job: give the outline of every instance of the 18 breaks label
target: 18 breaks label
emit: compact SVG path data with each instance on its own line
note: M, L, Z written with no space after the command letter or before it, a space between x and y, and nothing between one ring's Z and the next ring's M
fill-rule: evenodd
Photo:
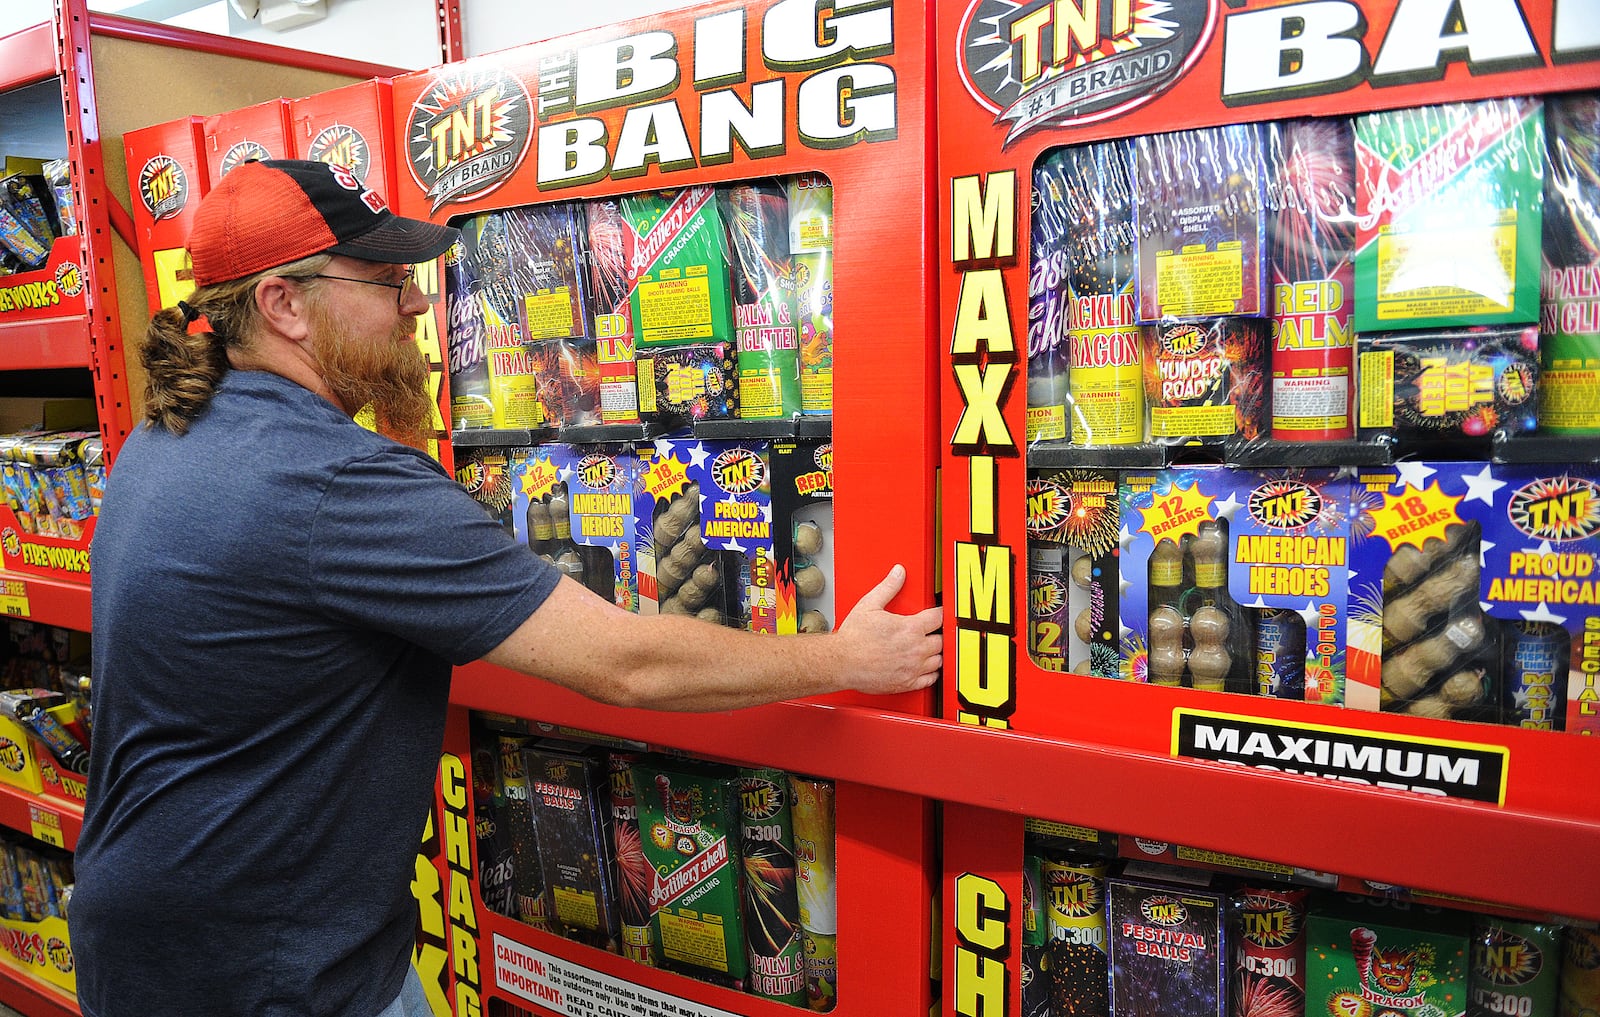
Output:
M1385 733L1316 725L1281 724L1261 718L1179 709L1174 712L1172 756L1198 759L1503 805L1510 750L1500 746L1422 738L1405 738Z

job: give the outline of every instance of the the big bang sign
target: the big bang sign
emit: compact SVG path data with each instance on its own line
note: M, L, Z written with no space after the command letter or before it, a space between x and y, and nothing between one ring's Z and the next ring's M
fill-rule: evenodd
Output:
M402 114L406 166L434 209L477 200L497 190L528 164L539 192L642 176L653 166L660 174L731 163L738 152L750 160L772 159L798 149L833 150L898 137L900 123L895 6L893 0L779 0L769 5L714 10L628 34L602 30L447 66L423 79L426 85Z

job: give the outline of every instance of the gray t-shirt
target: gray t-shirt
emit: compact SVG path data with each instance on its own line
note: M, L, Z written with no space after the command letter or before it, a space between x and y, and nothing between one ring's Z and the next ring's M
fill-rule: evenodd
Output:
M507 638L553 590L559 574L513 540L430 458L362 429L318 395L273 374L233 371L185 437L140 426L113 464L92 550L94 743L70 919L84 1017L255 1015L371 1017L399 994L415 931L415 904L408 892L441 748L451 665L477 659Z

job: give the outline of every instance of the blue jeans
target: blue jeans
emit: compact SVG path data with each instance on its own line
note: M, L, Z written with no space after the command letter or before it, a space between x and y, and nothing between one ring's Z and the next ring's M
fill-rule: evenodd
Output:
M393 1003L380 1012L376 1017L434 1017L418 975L413 967L407 971L406 979L400 994Z

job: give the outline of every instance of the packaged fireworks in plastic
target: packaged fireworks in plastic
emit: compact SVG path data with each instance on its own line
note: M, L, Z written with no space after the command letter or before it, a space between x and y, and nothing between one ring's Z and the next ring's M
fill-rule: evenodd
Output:
M1500 917L1478 914L1473 922L1467 1017L1493 1017L1505 1014L1517 1014L1532 1017L1555 1017L1559 1005L1563 928L1559 925L1516 921Z
M1566 931L1560 986L1560 1017L1586 1017L1600 1011L1600 931L1571 925Z
M1354 358L1352 320L1354 299L1355 183L1353 126L1346 118L1288 120L1269 124L1263 129L1268 171L1270 274L1272 289L1271 434L1277 440L1316 441L1347 439L1354 436Z
M734 343L735 336L725 232L712 187L698 185L675 191L641 193L620 198L623 221L633 232L635 283L630 297L636 354L650 348L712 343Z
M510 279L517 302L518 340L531 351L543 419L529 426L561 426L599 423L599 373L594 344L589 332L584 274L580 272L576 254L580 239L586 236L586 226L575 205L563 204L515 208L499 214L503 217L504 253L510 265L490 267L492 272L504 272Z
M474 716L470 728L470 744L472 756L472 789L478 866L478 886L484 904L494 913L516 918L514 871L515 867L510 831L506 821L504 787L497 778L498 767L499 737Z
M783 771L767 768L740 768L739 775L741 828L744 863L744 912L750 969L749 988L754 994L794 1004L804 1004L806 997L803 938L800 920L789 777Z
M1377 112L1355 118L1357 173L1356 332L1538 321L1542 192L1543 104L1537 99L1520 97Z
M791 810L795 848L798 905L804 948L805 993L807 1006L812 1012L827 1013L836 1007L839 993L837 944L836 853L836 787L831 781L790 774Z
M1144 441L1146 426L1140 365L1143 330L1137 321L1137 236L1133 222L1133 196L1123 143L1106 143L1049 153L1034 170L1033 265L1030 281L1029 406L1039 423L1029 430L1029 440L1071 437L1075 445L1123 445Z
M1040 881L1043 894L1051 1010L1062 1017L1104 1017L1109 1011L1109 978L1107 882L1109 863L1103 859L1047 852L1040 858Z
M770 181L718 189L717 202L728 232L733 283L733 300L737 334L740 417L748 419L787 418L801 413L800 356L791 259L789 251L789 208L784 185Z
M585 255L588 272L588 292L591 308L591 336L595 339L599 378L600 415L603 423L638 423L638 400L634 361L634 342L630 296L636 279L632 263L633 232L626 228L618 200L606 198L583 203L588 243Z
M593 934L594 945L615 949L618 930L609 776L604 751L543 740L525 748L530 800L542 869L555 920L569 930L582 930Z
M1152 439L1159 444L1212 446L1224 449L1256 440L1265 433L1269 322L1262 318L1228 317L1205 320L1165 323L1144 330L1143 374Z
M75 209L70 180L70 161L64 158L46 162L43 167L43 173L53 199L61 236L75 235L78 231Z
M488 280L478 253L478 239L489 221L489 216L478 216L460 223L461 237L445 256L445 286L447 329L447 356L453 429L495 427L495 403L491 388L488 358L492 332L498 341L492 343L503 347L515 344L514 327L502 314L511 309L488 300Z
M515 533L512 510L513 496L513 481L510 464L504 448L459 449L456 456L455 473L457 482L509 533Z
M1136 221L1139 237L1139 321L1150 323L1192 318L1227 316L1258 316L1268 314L1265 253L1265 209L1259 127L1249 123L1133 138L1130 160L1134 170Z
M1112 1017L1138 1017L1153 1012L1203 1017L1228 1017L1227 973L1229 960L1226 920L1227 896L1209 888L1211 876L1188 870L1159 868L1160 878L1148 878L1158 867L1134 863L1107 882Z
M49 244L35 235L15 208L0 197L0 247L16 258L24 268L36 268L43 265L48 258Z
M532 739L502 734L498 739L498 764L497 779L505 806L503 817L510 837L516 917L525 923L545 931L555 931L542 869L530 797L530 782L523 751Z
M831 631L839 619L836 611L832 441L807 438L773 439L768 446L772 471L773 556L777 569L777 613L774 630L780 633L815 633Z
M732 341L638 349L636 356L640 416L648 420L669 424L692 420L733 418L740 415L736 345Z
M1232 953L1230 978L1231 1012L1242 1017L1277 1015L1284 1017L1305 1014L1306 976L1306 919L1308 890L1281 887L1246 887L1235 892L1231 898Z
M1373 440L1422 443L1451 442L1474 444L1531 433L1537 429L1540 388L1539 330L1532 326L1482 326L1434 331L1364 334L1359 337L1360 377L1360 434Z
M706 621L742 627L741 604L736 588L741 576L741 554L710 550L702 528L701 483L690 474L697 454L688 439L663 439L639 448L639 480L634 492L641 614L692 614Z
M1079 672L1113 679L1118 673L1118 527L1120 523L1117 472L1076 468L1058 471L1030 469L1028 485L1028 555L1029 655L1044 670Z
M607 761L613 823L614 856L617 869L617 890L622 956L647 965L653 964L653 935L650 920L649 894L655 873L644 853L638 819L637 793L633 783L632 766L641 760L635 753L610 752Z
M789 211L789 236L799 333L802 411L808 415L827 415L833 411L833 357L834 335L833 290L833 185L825 176L804 173L786 183Z
M31 236L34 242L45 251L47 256L57 234L57 230L53 215L53 202L50 197L49 186L42 175L14 174L0 180L0 206L12 215Z
M1464 913L1373 898L1344 897L1320 899L1311 907L1307 922L1307 1013L1393 1013L1402 1017L1463 1013L1467 992L1470 920Z
M1544 192L1542 304L1540 317L1542 374L1540 421L1543 430L1560 434L1600 434L1600 95L1555 95L1546 100L1547 137Z

